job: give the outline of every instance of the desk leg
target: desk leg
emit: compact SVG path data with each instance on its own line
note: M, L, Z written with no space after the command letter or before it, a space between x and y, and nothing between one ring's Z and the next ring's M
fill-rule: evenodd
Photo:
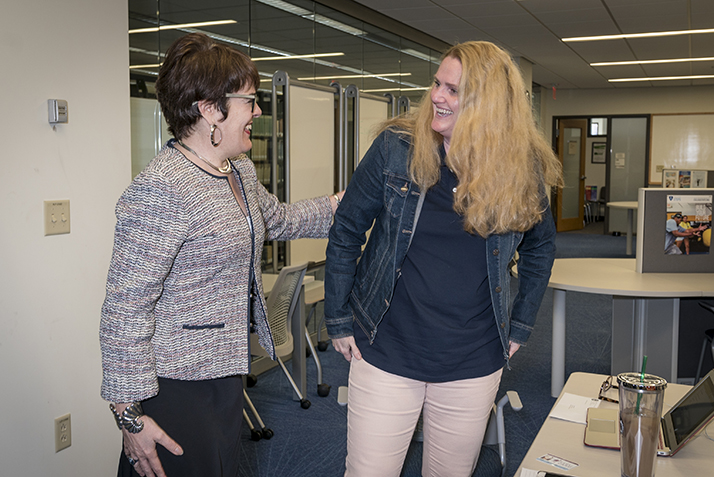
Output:
M676 383L678 367L679 317L679 299L635 298L614 296L613 301L613 321L611 374L615 375L624 372L638 372L641 368L644 356L648 355L647 372L664 378L669 382Z
M566 336L565 331L566 327L565 310L565 304L566 290L553 289L553 296L552 336L552 357L551 380L551 395L558 398L565 382L565 350Z
M298 388L303 395L306 396L306 347L307 345L304 330L305 330L304 295L304 285L300 290L299 298L292 317L291 330L293 338L292 369L292 376ZM298 397L293 391L293 399L299 401Z
M633 253L632 247L633 227L634 213L633 209L627 209L628 219L627 224L627 234L626 255L632 255Z

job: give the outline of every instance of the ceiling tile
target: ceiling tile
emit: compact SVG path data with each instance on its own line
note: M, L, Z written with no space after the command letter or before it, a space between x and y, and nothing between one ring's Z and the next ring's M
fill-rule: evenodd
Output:
M559 39L563 37L706 28L714 28L714 0L368 0L358 0L359 3L449 43L471 40L488 40L505 47L513 56L523 56L534 62L533 80L541 84L558 83L560 88L602 88L659 87L714 83L708 80L611 84L605 79L616 76L677 75L687 72L698 74L714 74L714 62L640 66L590 67L589 62L700 56L714 56L714 34L648 39L638 39L564 44ZM339 64L351 67L387 71L398 62L398 53L386 47L321 26L317 28L318 36L313 42L309 28L298 28L311 22L254 1L251 13L254 23L251 40L255 43L294 53L335 50L344 51L347 55ZM162 18L173 22L198 21L233 18L240 23L209 30L243 40L247 39L247 0L161 0ZM152 19L155 15L156 0L131 0L134 14ZM393 45L385 33L375 33L376 28L364 26L370 33L370 39ZM329 70L306 62L298 62L295 67L307 72ZM356 65L350 59L363 48L370 53L368 59ZM132 27L148 26L136 16L129 21ZM162 34L162 42L171 40L182 32ZM132 46L145 44L138 38L131 38ZM132 53L132 62L139 61L145 56ZM275 65L258 64L265 71ZM365 85L383 83L378 80L369 80ZM335 18L345 22L344 15ZM150 50L153 41L146 43ZM306 0L299 5L309 5Z
M540 12L534 15L537 19L548 26L555 24L574 22L585 22L589 21L604 22L611 22L610 16L605 8L599 7L601 8L592 8L576 10L555 11L547 12Z
M478 27L485 25L495 27L510 27L526 25L539 25L538 21L530 15L526 13L521 13L514 15L502 15L480 16L474 16L462 17L465 21Z
M524 8L534 13L572 11L589 9L603 6L601 0L524 0L518 3Z
M658 59L680 58L689 56L689 41L688 36L674 36L670 37L661 37L642 39L628 39L627 42L637 58L641 60Z
M564 22L562 23L551 23L547 24L548 28L556 35L561 38L607 35L612 35L621 33L617 26L609 19L597 21Z
M427 0L389 0L385 2L384 0L357 0L357 2L378 11L382 11L385 7L391 10L405 8L433 6L434 2Z
M416 7L402 8L394 10L384 10L385 13L405 23L414 20L445 19L450 19L454 20L458 18L443 8L431 5L426 7Z
M487 41L496 42L496 39L484 33L479 30L469 26L465 28L448 28L447 24L444 29L437 29L431 30L431 34L450 44L453 44L468 41Z
M626 40L611 40L613 41L591 42L580 42L566 43L569 47L588 63L618 61L631 61L641 59L635 56L631 49L627 45Z
M443 8L456 15L464 18L469 17L491 16L510 15L530 15L515 2L489 2L485 3L473 2L462 2L463 3L452 5L446 5L442 2L438 2Z

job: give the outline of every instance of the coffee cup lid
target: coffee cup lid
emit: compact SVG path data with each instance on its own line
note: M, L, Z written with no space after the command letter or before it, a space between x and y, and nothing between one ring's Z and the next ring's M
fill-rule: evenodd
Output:
M618 374L617 379L620 386L631 389L645 391L656 391L665 389L667 385L667 381L663 378L649 374L645 374L643 379L640 373L634 372L624 373Z

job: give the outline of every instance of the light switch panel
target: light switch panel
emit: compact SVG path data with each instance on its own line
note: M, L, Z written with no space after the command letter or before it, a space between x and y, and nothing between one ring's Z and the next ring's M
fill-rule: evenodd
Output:
M44 202L44 210L45 236L70 233L70 204L69 200L49 200Z

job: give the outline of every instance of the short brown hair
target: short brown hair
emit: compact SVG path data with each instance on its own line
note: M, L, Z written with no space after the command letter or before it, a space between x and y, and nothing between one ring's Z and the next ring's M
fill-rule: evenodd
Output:
M216 42L203 33L191 33L176 40L168 49L156 83L156 94L172 135L181 140L190 134L201 115L194 103L203 100L213 103L222 113L225 119L228 113L226 93L236 92L247 86L259 87L260 80L256 67L247 55L235 49Z

